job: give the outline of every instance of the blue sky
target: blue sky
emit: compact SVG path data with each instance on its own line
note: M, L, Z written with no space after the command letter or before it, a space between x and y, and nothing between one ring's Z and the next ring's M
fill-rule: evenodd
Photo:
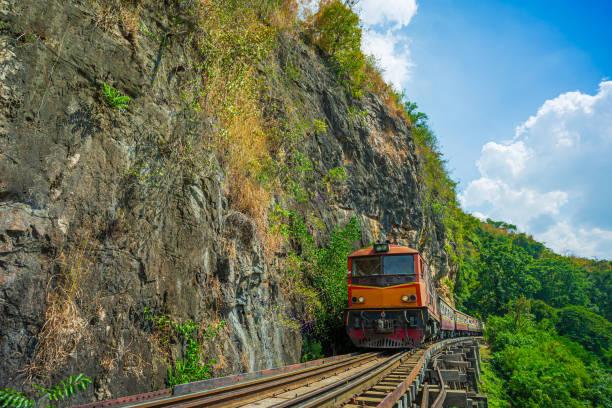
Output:
M612 212L608 204L612 199L612 84L606 80L612 76L612 29L609 24L612 2L522 1L378 0L361 0L358 6L365 30L363 49L378 56L388 79L400 88L430 116L430 123L439 140L453 177L460 182L459 191L464 209L477 215L509 221L561 253L612 259Z

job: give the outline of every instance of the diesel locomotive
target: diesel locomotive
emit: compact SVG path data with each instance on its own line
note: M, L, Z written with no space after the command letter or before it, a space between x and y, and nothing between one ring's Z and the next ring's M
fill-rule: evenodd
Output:
M484 324L476 319L455 309L449 302L438 295L427 264L421 255L414 249L399 245L393 245L387 242L376 244L352 253L348 258L348 306L344 311L343 317L348 335L355 345L362 348L411 348L431 339L483 334Z

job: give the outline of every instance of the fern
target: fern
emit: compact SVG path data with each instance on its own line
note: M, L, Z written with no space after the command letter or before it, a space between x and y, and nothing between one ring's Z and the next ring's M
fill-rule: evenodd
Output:
M91 378L86 377L81 373L77 376L71 375L67 381L63 381L59 384L47 389L43 387L37 386L43 395L43 396L48 395L49 401L59 401L60 399L64 399L72 397L78 392L87 390L88 384L92 382Z
M42 396L36 404L34 400L27 397L21 392L8 388L0 391L0 408L6 408L10 407L21 408L25 408L32 407L39 404L43 401L47 399L51 401L57 401L72 397L78 392L85 391L92 380L81 373L76 376L71 375L67 381L63 381L59 384L50 388L34 385L38 389ZM50 404L48 407L52 407Z
M121 95L121 92L112 86L107 84L108 83L103 82L103 89L101 92L104 96L109 104L114 107L125 110L129 109L128 102L132 99L128 96Z
M16 407L18 408L31 407L35 405L34 401L24 396L23 392L18 392L9 388L3 389L5 390L0 390L0 407L4 408L7 407Z

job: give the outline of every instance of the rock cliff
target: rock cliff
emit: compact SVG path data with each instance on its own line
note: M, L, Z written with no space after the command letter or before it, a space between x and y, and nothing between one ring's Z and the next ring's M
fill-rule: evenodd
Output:
M163 348L157 340L144 309L206 324L227 323L207 352L216 359L215 374L254 370L296 362L300 358L301 338L298 328L284 322L282 314L296 311L281 289L279 259L287 248L269 251L252 218L230 206L226 173L213 154L194 167L188 160L189 145L167 143L190 134L205 139L216 130L215 112L195 115L185 106L182 90L191 79L189 51L180 44L148 35L154 26L161 33L169 24L163 4L143 2L139 11L140 31L121 23L106 25L90 1L71 0L36 2L29 0L0 0L0 315L0 385L20 388L30 376L54 379L82 371L95 379L83 402L164 388L167 375L165 357L178 351L176 347ZM351 99L323 57L300 36L278 33L272 54L259 69L272 72L267 83L268 99L262 103L276 106L267 115L278 122L293 115L323 124L318 131L306 131L303 148L314 167L308 198L292 203L303 213L319 217L326 232L356 216L363 226L363 244L384 237L422 250L439 275L447 272L443 226L425 205L419 163L408 122L395 116L376 95L370 93L359 99ZM110 108L101 93L103 83L111 84L132 98L128 111ZM345 168L346 180L332 185L324 178L334 168Z

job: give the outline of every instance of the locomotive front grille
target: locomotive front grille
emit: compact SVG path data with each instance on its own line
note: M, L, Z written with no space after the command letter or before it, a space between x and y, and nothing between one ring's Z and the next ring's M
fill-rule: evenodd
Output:
M347 332L352 341L356 346L366 348L407 348L414 347L422 342L424 333L423 320L426 311L415 309L389 309L369 310L349 309L345 310L345 319Z
M400 340L388 337L372 336L368 336L358 340L357 347L374 348L410 348L418 346L419 342L418 342L411 338L407 338Z

